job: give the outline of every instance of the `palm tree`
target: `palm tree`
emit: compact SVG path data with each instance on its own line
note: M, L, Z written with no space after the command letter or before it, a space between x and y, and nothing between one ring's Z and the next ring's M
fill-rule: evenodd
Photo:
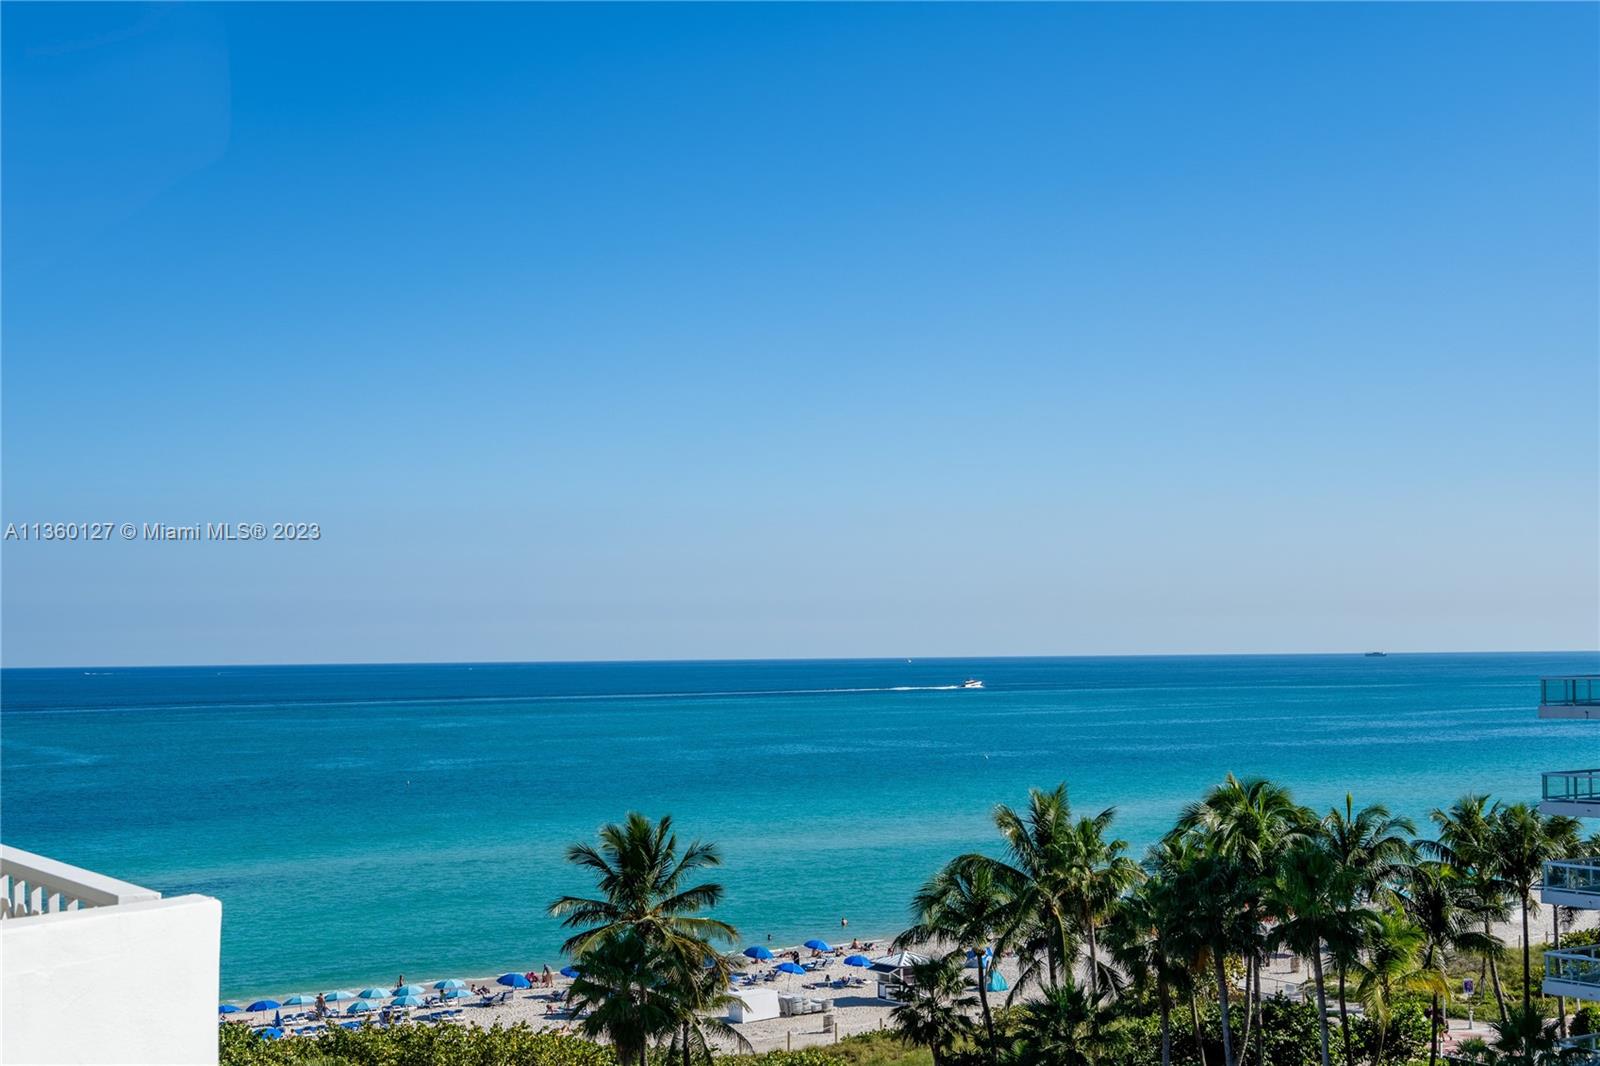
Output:
M1461 951L1485 951L1481 933L1476 930L1468 887L1462 883L1451 867L1439 862L1423 862L1409 870L1402 891L1403 907L1422 935L1424 969L1437 974L1442 985L1446 979L1446 965L1451 957ZM1432 993L1429 1065L1434 1066L1439 1054L1440 991L1437 987Z
M1028 1063L1048 1063L1052 1066L1086 1066L1121 1061L1126 1044L1123 1032L1108 1008L1077 985L1071 982L1046 989L1042 997L1023 1006L1017 1019L1018 1061Z
M1184 920L1184 905L1173 878L1158 873L1143 880L1124 901L1107 928L1107 940L1117 967L1133 981L1136 987L1148 989L1152 984L1157 997L1161 1029L1161 1066L1171 1066L1171 1005L1173 988L1187 982L1189 976L1188 959L1182 946L1180 930Z
M1343 811L1333 808L1323 817L1320 831L1337 870L1340 884L1350 892L1340 903L1348 918L1325 942L1336 969L1337 996L1346 1066L1353 1064L1354 1049L1350 1029L1346 986L1350 962L1361 953L1362 933L1371 916L1365 905L1381 901L1404 869L1415 859L1415 848L1408 838L1416 833L1415 825L1407 818L1393 816L1383 804L1372 804L1355 811L1351 794L1347 793Z
M1134 884L1139 875L1139 866L1125 854L1127 843L1121 839L1107 840L1106 833L1115 817L1115 808L1109 808L1092 817L1083 817L1073 824L1065 842L1063 870L1063 893L1067 909L1073 914L1078 927L1086 937L1090 964L1090 990L1098 1000L1105 992L1098 948L1098 927L1101 917L1111 910L1124 892Z
M1318 841L1303 838L1290 847L1284 854L1264 899L1266 913L1277 920L1273 938L1302 958L1311 959L1318 1014L1321 1066L1331 1066L1323 968L1324 946L1330 938L1341 936L1351 915L1345 901L1352 895L1352 871L1341 869L1336 857Z
M934 1066L942 1066L945 1056L957 1042L971 1034L972 1025L964 1012L976 1003L966 995L966 983L960 963L954 957L942 957L914 964L911 968L909 984L904 994L907 998L890 1012L889 1020L905 1044L930 1048Z
M1544 862L1562 858L1578 850L1579 823L1575 819L1564 816L1545 817L1527 804L1519 803L1499 808L1492 826L1491 839L1497 859L1497 871L1504 889L1520 902L1522 917L1523 1005L1525 1013L1531 1004L1531 952L1529 914L1538 907L1532 898L1534 889L1542 882Z
M1377 1066L1383 1062L1383 1053L1393 1005L1397 996L1407 992L1436 993L1446 990L1439 973L1424 967L1419 959L1425 940L1424 933L1402 913L1393 909L1379 912L1365 956L1352 967L1358 979L1356 994L1378 1027L1378 1041L1373 1063Z
M1164 937L1176 959L1182 964L1182 983L1188 994L1191 1027L1200 1057L1200 1066L1206 1066L1205 1046L1199 1016L1197 996L1198 978L1205 973L1213 943L1212 932L1193 894L1204 887L1199 870L1202 859L1199 843L1192 837L1172 832L1148 851L1144 864L1148 881L1159 884L1167 905L1162 909L1170 924Z
M1562 1047L1555 1022L1546 1022L1535 1008L1515 1007L1506 1021L1491 1023L1496 1035L1492 1042L1473 1041L1463 1044L1459 1051L1460 1059L1484 1066L1555 1066L1581 1063L1587 1059L1588 1052L1580 1048Z
M629 931L695 965L715 954L711 946L716 941L733 942L738 933L731 925L699 913L715 905L723 896L723 887L718 883L686 884L696 872L722 863L716 845L692 841L680 854L670 815L653 822L638 812L630 812L623 824L607 824L601 828L599 848L581 842L567 848L568 861L595 874L599 898L563 896L550 905L549 913L577 932L564 943L562 950L575 958L586 957L599 943Z
M753 1053L753 1047L745 1036L719 1016L712 1014L734 1000L727 992L728 974L733 967L732 960L708 958L708 964L676 974L663 990L668 998L670 1011L676 1020L667 1061L679 1060L685 1066L697 1061L709 1063L713 1057L712 1037L732 1043L743 1053Z
M1042 935L1050 984L1056 983L1058 963L1070 967L1073 954L1071 933L1074 915L1067 906L1064 879L1065 851L1072 827L1065 783L1050 791L1031 789L1027 809L1022 813L1002 803L995 808L993 819L1006 845L1007 857L1003 860L975 853L959 857L958 862L990 866L997 884L1012 897L1017 929L1030 928Z
M1470 793L1461 797L1449 809L1434 809L1429 816L1437 828L1438 840L1418 842L1420 850L1452 867L1467 888L1483 935L1483 958L1502 1024L1509 1024L1509 1014L1497 962L1503 946L1493 934L1493 925L1510 917L1505 890L1499 875L1494 833L1497 811L1485 795Z
M622 1066L645 1066L649 1043L674 1031L678 1020L664 976L672 961L656 946L632 931L597 940L584 957L584 966L571 985L568 998L576 1016L587 1010L578 1026L585 1036L607 1038L613 1046Z
M1215 983L1225 1066L1234 1066L1237 1061L1234 1054L1225 959L1229 954L1257 950L1259 938L1259 906L1253 911L1247 880L1238 862L1228 857L1198 849L1180 876L1179 888L1186 905L1186 928L1179 934L1182 940L1202 949L1197 953L1209 959Z
M988 994L989 970L985 947L991 945L996 956L1008 949L1019 918L1012 893L999 881L993 864L957 859L924 885L913 900L914 925L895 941L899 948L933 942L954 944L954 956L959 959L964 948L973 948L977 954L977 987L986 1038L992 1057L997 1048Z
M1315 834L1316 821L1312 813L1294 803L1287 789L1261 778L1241 780L1230 773L1222 784L1212 789L1203 800L1186 808L1177 823L1178 831L1199 834L1207 851L1232 863L1242 894L1238 899L1246 918L1235 946L1246 962L1246 1014L1241 1046L1241 1059L1248 1050L1252 1015L1259 1009L1260 979L1259 967L1265 945L1261 933L1261 899L1265 885L1285 849L1296 840Z

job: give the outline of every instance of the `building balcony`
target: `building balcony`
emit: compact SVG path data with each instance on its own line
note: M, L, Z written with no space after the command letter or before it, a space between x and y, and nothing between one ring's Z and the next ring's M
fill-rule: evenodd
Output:
M1580 675L1542 679L1539 717L1543 719L1600 719L1600 675Z
M1571 1058L1562 1058L1563 1066L1600 1066L1600 1034L1587 1034L1587 1035L1572 1037L1562 1042L1561 1047L1573 1049Z
M1600 909L1600 858L1581 858L1548 862L1544 866L1541 900L1547 904L1582 909Z
M1600 945L1544 952L1544 975L1542 986L1545 995L1600 1001Z
M1549 772L1542 775L1542 799L1539 810L1546 815L1564 815L1582 818L1600 817L1600 769L1577 770Z
M164 898L160 892L15 848L0 846L0 1002L0 1061L47 1064L104 1062L215 1066L218 1055L216 1020L220 950L221 903L199 894ZM119 986L149 993L97 998L93 1010L82 1010L84 990L102 987L113 978ZM152 1014L152 996L159 996L159 1012Z

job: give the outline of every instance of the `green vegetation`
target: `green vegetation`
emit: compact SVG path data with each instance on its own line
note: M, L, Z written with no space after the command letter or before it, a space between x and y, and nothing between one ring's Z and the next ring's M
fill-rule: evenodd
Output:
M594 896L558 898L549 909L572 932L564 948L581 970L570 991L581 1036L535 1031L525 1026L480 1030L457 1026L342 1029L268 1043L238 1025L222 1029L222 1066L698 1066L714 1057L737 1066L1401 1066L1440 1063L1441 1023L1464 976L1478 976L1474 1005L1496 1026L1494 1039L1463 1048L1459 1058L1486 1066L1546 1066L1565 1061L1566 1011L1536 994L1532 943L1509 959L1493 928L1516 915L1531 934L1538 880L1546 859L1600 852L1600 840L1580 841L1576 822L1471 795L1430 815L1437 837L1419 841L1413 824L1378 805L1312 812L1271 781L1230 777L1181 814L1173 829L1137 863L1113 832L1115 810L1075 818L1064 786L1031 792L1024 808L996 807L997 850L955 857L916 893L900 947L937 945L946 952L912 967L906 998L889 1013L889 1029L818 1048L757 1054L720 1018L731 973L743 960L727 954L737 931L710 915L724 889L698 877L721 862L715 845L678 842L669 817L654 822L638 814L601 830L598 845L571 846L568 859L595 876ZM1280 950L1310 961L1303 1000L1262 996L1263 970ZM990 989L985 947L1018 960L1020 975L1002 1001ZM1600 1015L1586 1007L1573 1018L1572 1033L1595 1032ZM963 965L972 951L976 981Z

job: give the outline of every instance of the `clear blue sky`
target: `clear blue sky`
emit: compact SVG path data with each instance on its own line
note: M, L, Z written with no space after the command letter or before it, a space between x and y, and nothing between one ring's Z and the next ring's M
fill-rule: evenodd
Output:
M4 660L8 665L150 663L1445 649L1568 649L1600 646L1600 357L1597 353L1597 6L657 6L4 5L4 508L7 521L318 521L318 544L5 544Z

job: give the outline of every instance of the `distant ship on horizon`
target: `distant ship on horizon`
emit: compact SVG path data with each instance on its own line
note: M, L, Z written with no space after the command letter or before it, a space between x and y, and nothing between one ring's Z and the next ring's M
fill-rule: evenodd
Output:
M1387 657L1387 653L1382 651L1370 651L1364 654L1365 657Z

